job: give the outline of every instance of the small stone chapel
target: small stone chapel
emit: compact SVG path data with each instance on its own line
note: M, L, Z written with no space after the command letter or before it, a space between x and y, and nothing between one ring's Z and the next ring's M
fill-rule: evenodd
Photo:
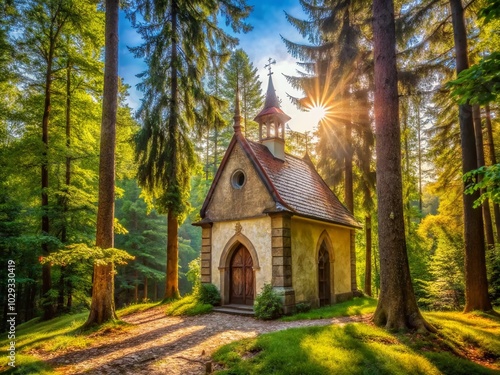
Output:
M202 226L201 279L202 283L213 283L220 291L222 305L252 305L256 296L265 284L269 284L282 296L285 314L293 312L296 303L309 302L314 307L327 305L351 298L356 290L356 276L354 230L360 226L349 210L344 206L321 178L307 154L302 159L285 153L285 123L291 119L281 109L270 74L264 109L254 118L259 125L259 142L249 141L242 133L238 99L236 99L234 122L234 134L222 160L200 212L201 220L193 225Z

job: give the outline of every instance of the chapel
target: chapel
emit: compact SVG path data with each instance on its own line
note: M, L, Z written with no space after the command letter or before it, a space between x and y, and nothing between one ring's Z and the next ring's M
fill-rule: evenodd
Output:
M315 307L327 305L350 299L356 291L355 230L360 227L353 215L339 200L319 175L307 154L302 159L285 153L285 126L290 117L281 110L270 73L264 107L254 120L259 124L259 142L247 140L242 132L239 99L235 100L234 133L208 192L200 213L201 220L193 225L202 226L201 273L201 283L212 283L219 289L221 296L221 305L252 306L255 298L265 284L270 284L282 297L285 313L292 313L296 303L308 302Z

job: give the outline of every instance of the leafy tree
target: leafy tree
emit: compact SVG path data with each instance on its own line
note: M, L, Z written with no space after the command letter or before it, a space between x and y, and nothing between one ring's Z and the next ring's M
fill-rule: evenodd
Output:
M40 106L38 110L31 113L23 113L22 121L34 124L34 119L37 115L41 121L41 143L37 142L33 149L40 153L35 158L35 163L41 167L41 230L45 237L45 241L41 241L42 255L47 256L55 247L56 242L49 237L57 235L57 229L49 223L55 219L57 203L49 198L58 182L52 178L49 185L49 174L56 170L58 159L58 140L64 138L57 134L56 120L59 115L58 91L61 89L60 82L64 80L61 75L70 56L80 57L85 53L75 54L77 47L88 52L92 37L90 29L100 19L95 2L84 0L65 1L51 0L38 0L33 2L21 1L16 4L17 15L11 36L18 47L17 56L19 63L16 67L25 90L26 104L33 106ZM44 318L51 318L54 313L51 288L52 282L50 263L44 263L42 275L42 292L45 296L44 309ZM25 130L33 130L26 126Z
M375 119L376 129L378 220L380 262L381 292L373 320L378 325L382 325L390 329L404 329L408 328L434 331L433 327L426 322L418 309L411 280L406 247L402 199L401 154L398 100L396 56L396 42L394 18L394 5L392 0L375 0L373 4L373 16L375 91Z
M167 242L167 270L165 298L175 298L179 296L178 283L178 226L185 211L191 171L195 163L195 159L192 143L190 139L193 126L199 117L199 106L210 105L202 83L203 74L206 70L209 53L217 44L232 45L237 41L217 26L218 13L223 15L234 31L247 31L250 27L241 21L248 15L251 8L240 1L228 1L220 2L200 1L185 3L176 0L157 2L143 0L137 2L135 11L131 13L133 23L145 41L142 45L133 49L136 56L145 58L148 69L141 75L143 82L138 86L145 94L139 114L143 122L143 127L137 137L136 153L139 164L138 178L139 184L151 194L157 196L157 202L160 212L166 212L168 229ZM143 15L144 23L137 22L137 14Z

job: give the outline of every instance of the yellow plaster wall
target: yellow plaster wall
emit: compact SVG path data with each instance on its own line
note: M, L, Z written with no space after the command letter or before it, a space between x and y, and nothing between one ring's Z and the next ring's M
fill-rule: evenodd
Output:
M255 271L255 286L256 294L260 293L262 288L265 283L271 283L272 272L271 235L271 219L268 215L264 217L242 220L223 222L217 222L213 223L212 232L212 283L220 289L221 283L219 266L222 253L229 241L235 234L235 225L239 222L241 226L241 234L247 237L253 245L257 253L260 269Z
M206 217L211 220L215 221L222 220L236 220L261 215L264 210L274 206L274 201L253 166L250 160L238 142L231 153L216 187L206 211ZM231 177L238 168L246 174L246 183L239 189L235 189L231 183Z
M323 231L326 230L330 238L332 244L334 256L334 271L333 275L334 283L334 288L333 293L338 294L351 292L350 257L350 229L295 217L292 217L291 225L292 259L292 276L296 302L309 301L315 305L318 301L318 285L317 256L318 240Z

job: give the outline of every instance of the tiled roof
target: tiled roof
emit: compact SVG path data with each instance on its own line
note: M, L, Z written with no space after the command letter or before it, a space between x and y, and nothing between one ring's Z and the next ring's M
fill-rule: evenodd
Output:
M254 155L249 155L252 159L255 155L256 161L263 170L271 182L271 189L275 190L273 195L277 197L286 208L299 215L353 227L361 227L349 211L338 199L321 178L309 160L302 159L286 154L284 161L274 158L266 146L243 138L241 142L246 142Z

